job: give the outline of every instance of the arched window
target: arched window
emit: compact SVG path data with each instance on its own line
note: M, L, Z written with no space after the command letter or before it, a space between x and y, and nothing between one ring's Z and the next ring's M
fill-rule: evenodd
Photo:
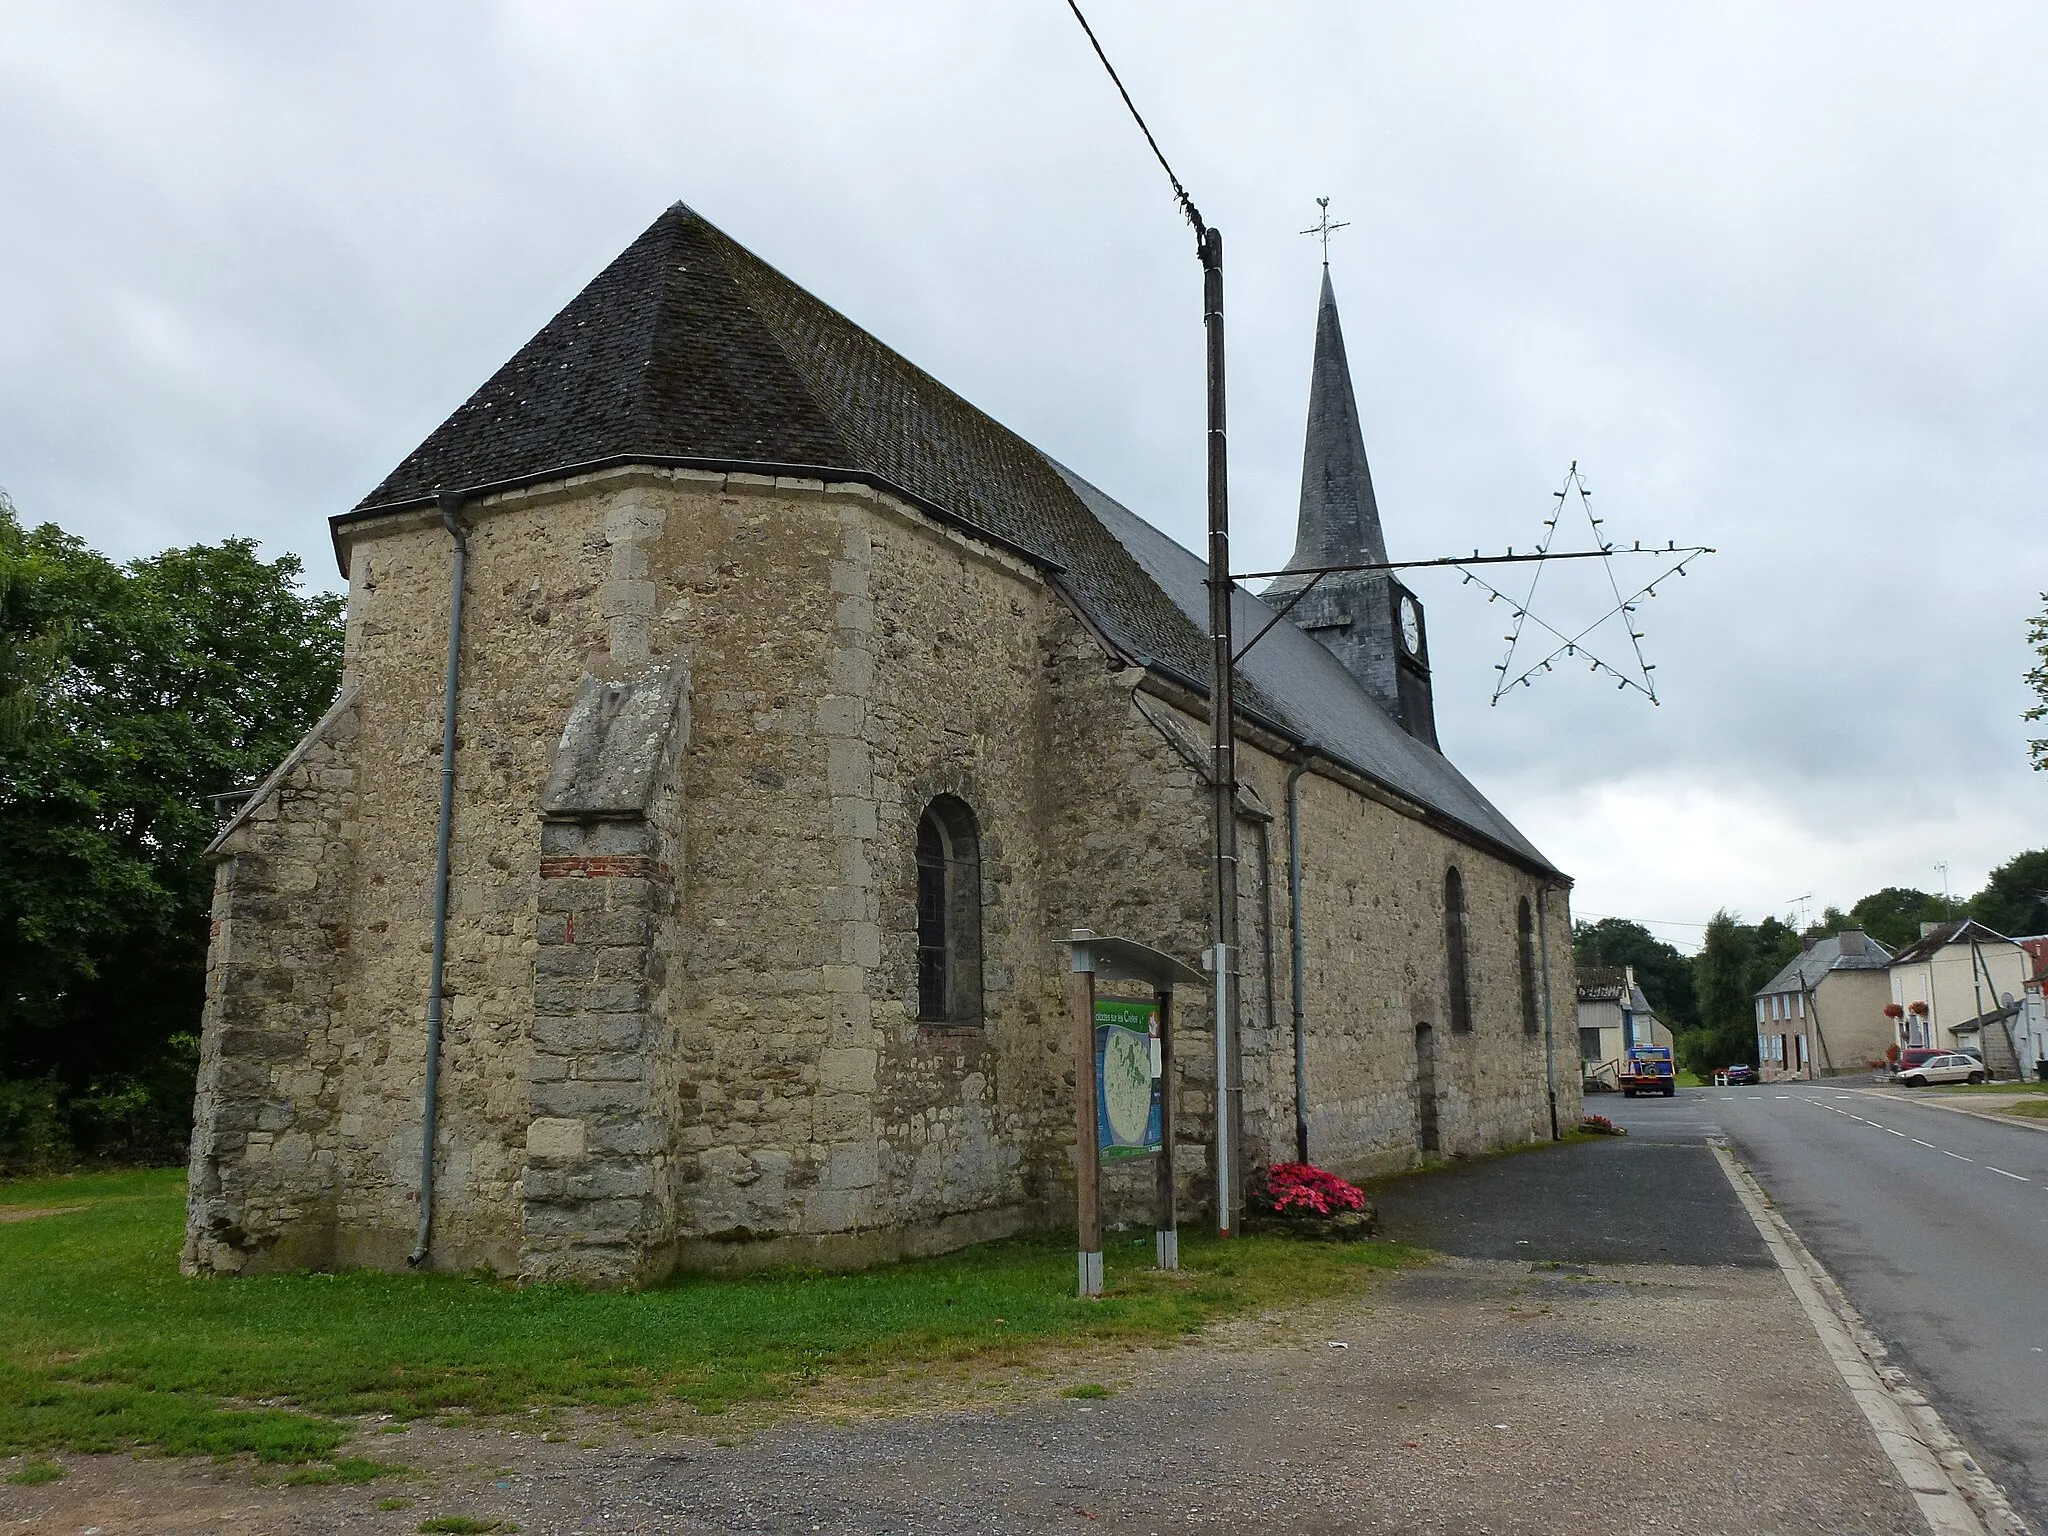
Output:
M1540 1033L1538 998L1538 963L1535 928L1530 900L1525 896L1518 903L1517 920L1520 981L1523 1026L1526 1035L1534 1036Z
M1452 1033L1468 1033L1473 1027L1469 980L1468 947L1468 913L1462 876L1455 865L1446 871L1444 886L1444 927L1449 989L1449 1022Z
M978 1025L982 1022L981 885L978 833L973 813L964 802L950 795L935 798L920 817L917 835L917 1018L922 1022L957 1025Z

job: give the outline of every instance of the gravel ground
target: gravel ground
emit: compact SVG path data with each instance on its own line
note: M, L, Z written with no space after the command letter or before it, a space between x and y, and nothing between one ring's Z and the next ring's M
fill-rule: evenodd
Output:
M402 1435L366 1434L352 1453L410 1464L419 1475L360 1487L261 1486L252 1467L114 1457L63 1457L69 1476L45 1487L0 1486L0 1533L407 1532L436 1514L508 1520L527 1533L665 1532L1030 1533L1063 1531L1550 1532L1914 1532L1921 1524L1776 1272L1743 1265L1588 1265L1452 1259L1390 1277L1358 1302L1233 1327L1176 1348L1061 1357L1040 1373L888 1383L756 1427L732 1445L682 1433L556 1423L586 1443L503 1428L414 1427ZM1057 1395L1075 1382L1102 1382L1114 1395L1098 1402Z

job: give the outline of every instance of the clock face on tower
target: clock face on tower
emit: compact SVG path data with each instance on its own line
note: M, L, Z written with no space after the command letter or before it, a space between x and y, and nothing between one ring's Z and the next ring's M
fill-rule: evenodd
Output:
M1405 653L1412 657L1418 656L1422 641L1421 618L1417 604L1411 596L1404 594L1400 597L1398 618L1400 639Z

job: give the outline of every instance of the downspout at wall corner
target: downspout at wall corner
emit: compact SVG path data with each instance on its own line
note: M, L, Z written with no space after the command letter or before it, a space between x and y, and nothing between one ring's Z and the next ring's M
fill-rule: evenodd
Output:
M444 680L439 809L432 905L432 937L427 1012L418 1224L415 1244L406 1261L415 1268L425 1261L430 1245L434 1207L435 1156L438 1127L438 1080L443 1030L446 944L455 777L456 733L463 603L468 553L466 530L457 515L465 499L459 491L437 494L442 523L452 542L449 636Z
M1548 897L1556 887L1547 882L1539 884L1537 892L1537 910L1540 965L1541 969L1547 1100L1553 1142L1562 1140L1557 1104L1553 998L1548 943Z
M1303 743L1300 760L1288 775L1285 788L1289 844L1289 914L1291 949L1292 1015L1292 1039L1294 1054L1295 1139L1297 1162L1309 1162L1306 1048L1304 939L1302 926L1299 779L1311 768L1320 746L1314 741Z

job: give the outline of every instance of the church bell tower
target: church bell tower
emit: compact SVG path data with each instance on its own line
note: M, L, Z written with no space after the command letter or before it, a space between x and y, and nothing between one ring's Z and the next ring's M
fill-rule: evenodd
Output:
M1323 567L1387 562L1388 557L1367 459L1327 259L1322 274L1295 549L1286 570L1310 572ZM1373 699L1409 734L1436 748L1426 627L1421 602L1390 572L1346 572L1323 576L1289 612L1290 620L1330 650ZM1307 586L1308 575L1278 577L1263 595L1270 605Z

